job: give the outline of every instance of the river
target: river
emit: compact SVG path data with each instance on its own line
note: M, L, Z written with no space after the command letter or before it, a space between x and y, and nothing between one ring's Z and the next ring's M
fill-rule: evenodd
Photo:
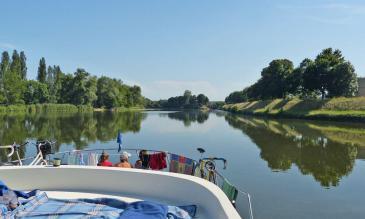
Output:
M56 151L75 149L117 147L116 138L119 129L123 134L123 147L154 149L167 151L198 159L197 147L203 147L206 151L205 156L225 157L228 161L228 168L221 172L241 189L247 191L252 195L255 218L279 218L283 219L302 218L363 218L365 214L365 160L365 125L358 123L319 122L300 120L270 120L261 118L240 116L220 111L212 112L186 111L148 111L144 112L131 112L115 113L107 112L60 114L62 113L14 115L0 115L0 145L10 144L14 142L35 141L35 139L57 139ZM238 198L238 208L243 216L246 216L246 203L242 196ZM35 154L35 147L30 145L21 151L21 156L30 156ZM4 152L0 151L0 159L5 160Z

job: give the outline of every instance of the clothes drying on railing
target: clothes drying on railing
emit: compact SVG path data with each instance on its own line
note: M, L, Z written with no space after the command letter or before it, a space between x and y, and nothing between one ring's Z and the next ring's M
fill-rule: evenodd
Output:
M87 165L90 166L97 166L98 162L98 154L94 153L88 153L87 160Z
M68 155L67 164L70 165L85 165L83 154L84 153L79 152L73 153Z
M233 204L235 202L237 198L238 192L237 188L231 184L228 180L224 178L223 180L222 189L222 190L226 195Z
M153 170L161 170L167 167L166 157L166 153L164 152L160 152L158 153L150 154L149 157L149 167Z
M170 154L170 166L169 170L170 172L181 173L189 175L191 175L193 174L194 164L194 160L187 158L186 157L174 154Z

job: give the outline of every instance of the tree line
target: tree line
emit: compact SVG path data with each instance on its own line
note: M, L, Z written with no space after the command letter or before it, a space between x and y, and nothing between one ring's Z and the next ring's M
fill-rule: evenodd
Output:
M254 100L265 100L269 99L293 97L295 96L303 99L310 98L328 98L344 96L345 97L352 97L357 95L358 89L358 85L357 76L353 65L345 59L340 50L334 50L330 48L325 49L312 60L307 58L302 61L298 67L294 68L293 62L287 59L277 59L270 62L268 66L261 71L261 78L254 84L239 91L232 92L225 100L226 103L236 103Z
M203 106L207 106L209 102L209 98L203 94L193 95L191 91L190 90L186 90L182 96L170 97L169 99L165 100L154 101L148 100L146 106L149 108L177 108L194 109L199 108Z
M37 76L37 80L27 80L27 69L25 53L14 50L11 57L7 51L2 52L0 67L0 104L4 105L21 104L35 104L52 103L82 105L86 105L96 107L110 108L119 107L136 107L144 105L144 98L141 94L141 88L137 86L129 86L125 84L120 80L103 76L99 78L91 75L85 69L79 68L72 74L63 73L59 65L47 66L45 58L40 58Z

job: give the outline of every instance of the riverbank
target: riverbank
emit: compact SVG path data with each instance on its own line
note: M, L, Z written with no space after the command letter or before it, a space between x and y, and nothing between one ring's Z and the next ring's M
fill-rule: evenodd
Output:
M248 115L253 115L280 118L297 118L301 119L324 120L342 121L363 122L365 121L365 97L356 97L352 98L336 98L325 100L305 100L295 99L289 100L283 99L267 100L255 101L233 104L226 104L221 108L226 111Z
M123 108L122 107L109 109L103 108L93 108L92 106L80 105L78 106L70 104L35 104L31 105L16 105L0 106L0 114L13 113L32 113L53 112L88 112L109 111L121 112L126 111L140 111L144 109L143 107L139 107Z

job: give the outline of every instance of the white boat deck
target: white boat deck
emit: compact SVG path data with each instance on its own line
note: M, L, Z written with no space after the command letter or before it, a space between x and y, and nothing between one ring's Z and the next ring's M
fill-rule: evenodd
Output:
M45 191L47 195L49 198L60 199L68 200L71 199L87 199L106 198L110 198L118 200L129 203L139 201L143 200L141 199L134 198L122 196L109 195L93 193L75 192L54 191Z
M217 218L221 219L236 218L241 218L224 193L214 184L194 176L156 171L145 170L101 167L77 166L45 167L43 166L29 167L24 166L22 167L0 167L0 177L9 187L19 190L28 190L39 189L46 192L49 197L61 199L88 198L93 198L106 197L119 199L123 201L130 202L141 200L155 201L170 205L197 205L197 218Z

